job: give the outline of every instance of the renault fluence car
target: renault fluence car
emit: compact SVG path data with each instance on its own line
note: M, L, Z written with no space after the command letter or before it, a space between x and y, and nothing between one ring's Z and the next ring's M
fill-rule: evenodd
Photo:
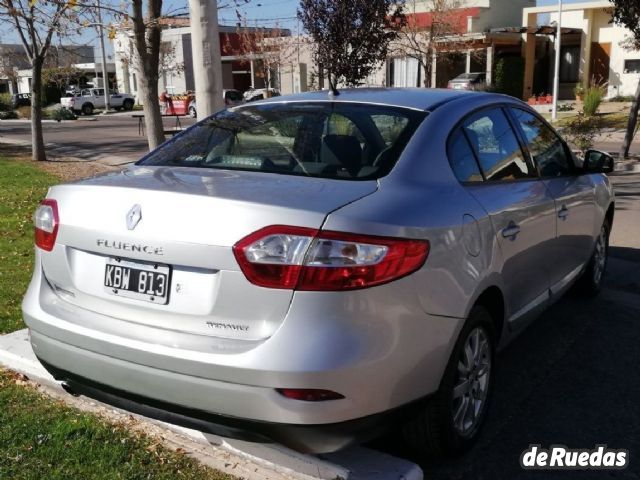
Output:
M612 158L592 150L579 160L549 125L523 102L496 94L420 89L357 89L330 96L322 92L275 98L222 111L200 122L153 151L125 171L52 187L34 214L36 253L35 272L22 306L34 351L42 363L68 389L141 414L213 433L255 439L273 439L303 451L326 452L372 436L389 425L401 425L409 443L427 454L446 455L461 452L477 437L487 411L498 349L579 279L585 291L596 294L602 285L614 208L613 190L604 172L612 171Z

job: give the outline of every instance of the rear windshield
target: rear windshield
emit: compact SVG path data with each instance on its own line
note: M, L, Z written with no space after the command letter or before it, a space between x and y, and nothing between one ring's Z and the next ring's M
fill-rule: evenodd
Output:
M139 161L137 165L174 166L241 170L342 179L374 179L386 175L395 164L405 146L426 114L421 112L398 108L359 104L325 102L321 103L289 103L249 106L220 112L202 121L152 152Z

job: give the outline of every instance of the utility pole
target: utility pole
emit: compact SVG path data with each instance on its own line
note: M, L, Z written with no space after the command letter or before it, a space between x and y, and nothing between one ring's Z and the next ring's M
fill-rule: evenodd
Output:
M218 17L217 0L189 0L191 32L191 38L198 116L204 118L224 108L224 100L222 94L222 70L219 35L218 30Z
M98 21L97 23L99 31L100 42L102 61L102 70L103 80L104 98L105 108L102 114L107 114L110 108L109 101L109 89L106 57L104 41L104 30L102 22L100 0L96 0L97 16Z
M553 104L552 107L552 120L553 122L557 121L557 110L558 106L559 84L560 66L561 56L561 40L562 20L563 0L559 0L558 15L555 49L554 82Z

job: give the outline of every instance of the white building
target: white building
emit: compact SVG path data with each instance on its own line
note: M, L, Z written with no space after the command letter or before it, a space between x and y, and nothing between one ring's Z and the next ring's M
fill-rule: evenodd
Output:
M611 2L603 1L564 4L564 12L562 16L562 26L565 31L562 36L561 47L560 82L560 99L573 98L576 84L580 83L585 88L592 84L606 85L608 97L634 95L640 79L640 51L627 49L621 44L632 32L611 22L612 16ZM555 56L554 37L551 36L550 50L548 55L541 55L536 50L535 33L524 34L525 41L524 52L526 61L524 98L538 93L536 83L540 84L546 75L548 84L552 79L553 63ZM557 4L548 6L523 9L523 26L532 28L539 24L541 18L547 17L552 25L558 21Z
M162 29L159 90L178 95L195 89L195 85L191 44L191 32L188 19L172 19ZM223 88L245 91L251 88L264 88L267 82L262 67L263 53L247 53L242 45L238 26L221 26L219 28L221 51ZM310 71L306 62L310 57L305 43L293 38L288 30L264 28L261 32L277 31L284 36L279 38L286 46L288 58L284 60L278 69L271 69L267 73L271 88L278 88L284 93L303 91L307 88L307 76ZM114 41L115 64L119 90L138 96L138 74L134 65L136 57L130 31L120 31ZM249 34L259 29L249 27L242 27L242 31Z

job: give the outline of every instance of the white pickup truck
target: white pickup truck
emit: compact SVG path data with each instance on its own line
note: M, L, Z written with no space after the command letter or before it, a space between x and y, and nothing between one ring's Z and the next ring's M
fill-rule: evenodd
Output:
M86 115L91 115L95 108L105 108L104 95L104 90L101 88L88 88L80 91L69 96L60 98L62 107L75 112L81 112ZM134 97L130 94L124 94L111 91L109 95L109 107L118 110L132 110L135 102Z

